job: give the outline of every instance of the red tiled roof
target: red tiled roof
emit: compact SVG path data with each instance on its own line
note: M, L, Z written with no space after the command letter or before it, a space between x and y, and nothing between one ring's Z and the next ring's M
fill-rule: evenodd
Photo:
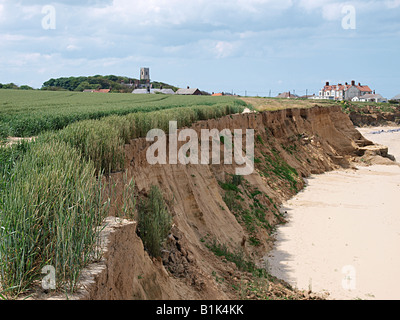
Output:
M350 89L349 88L353 86L349 84L347 85L334 85L324 86L323 92L324 91L341 90L347 91L346 90ZM361 91L364 92L372 92L372 90L367 85L363 86L364 85L360 86L357 85L356 87Z
M352 86L350 85L329 85L331 86L326 86L324 87L324 91L339 90L346 90L350 87Z
M368 87L370 86L357 86L357 88L358 88L363 92L372 92L372 90Z

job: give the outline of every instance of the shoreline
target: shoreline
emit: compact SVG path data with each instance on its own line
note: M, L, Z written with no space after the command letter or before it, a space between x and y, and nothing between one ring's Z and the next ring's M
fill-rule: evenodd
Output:
M400 249L400 217L397 213L397 199L400 195L400 166L373 165L368 167L358 166L356 170L350 169L331 172L320 175L314 175L306 179L307 187L293 198L284 203L281 210L285 212L288 223L278 228L276 232L274 249L266 255L271 274L286 281L294 287L301 290L311 290L320 294L329 293L328 299L346 300L351 299L400 299L398 288L400 284L397 274L400 264L400 258L397 254ZM356 128L370 141L389 146L389 153L400 159L399 132L376 135L370 133L381 129L386 131L393 127L376 127L372 128Z

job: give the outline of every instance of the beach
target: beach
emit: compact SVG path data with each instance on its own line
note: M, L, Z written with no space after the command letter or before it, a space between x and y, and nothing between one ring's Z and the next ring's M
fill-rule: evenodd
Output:
M265 257L271 274L286 281L294 287L303 290L329 294L326 298L339 300L358 299L400 299L398 270L400 270L400 213L398 203L400 196L400 167L396 165L375 165L370 167L360 166L354 169L330 172L320 175L314 175L306 179L307 185L305 189L283 205L281 209L285 213L288 223L277 228L275 248ZM387 132L396 128L382 127L384 128L363 128L358 130L369 140L389 147L389 153L400 161L400 132Z

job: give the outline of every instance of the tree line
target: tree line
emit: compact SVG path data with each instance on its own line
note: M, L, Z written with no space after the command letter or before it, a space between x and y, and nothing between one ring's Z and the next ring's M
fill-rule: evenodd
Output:
M43 83L42 90L58 90L79 91L90 90L109 89L113 92L132 92L136 79L122 76L108 75L104 76L100 75L85 77L86 76L75 77L63 77L55 79L51 79ZM165 88L178 89L173 86L160 82L152 82L153 88L158 88L162 87Z
M111 92L132 93L136 79L122 76L108 75L105 76L99 75L94 76L64 77L56 78L52 78L45 82L43 84L40 90L56 91L74 91L81 92L85 90L89 90L110 89ZM35 89L27 85L23 85L19 86L14 83L4 84L0 83L0 89L32 90ZM156 89L160 88L178 90L178 88L174 86L161 82L151 82L152 88Z
M19 86L13 83L4 84L0 83L0 89L8 89L25 90L33 90L35 89L27 85L23 85Z

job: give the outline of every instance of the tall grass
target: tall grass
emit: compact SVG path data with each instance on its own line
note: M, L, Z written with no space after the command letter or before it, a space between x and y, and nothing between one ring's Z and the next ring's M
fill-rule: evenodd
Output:
M97 120L86 120L71 124L62 130L54 132L41 134L38 139L47 142L54 140L62 141L79 150L86 159L93 162L97 172L103 172L108 173L122 170L125 165L125 158L124 145L132 139L146 137L148 131L156 128L161 129L168 133L170 121L177 121L179 128L189 126L195 122L200 120L215 119L230 114L241 112L245 107L240 103L236 103L229 105L223 104L219 105L187 107L174 108L160 111L148 112L140 112L129 114L125 116L113 116L107 117Z
M145 137L148 131L156 128L168 132L169 128L169 121L177 121L179 128L192 125L196 121L220 118L220 117L231 114L243 112L245 105L239 100L238 100L231 104L198 105L196 106L173 108L165 110L146 113L133 113L126 116L126 119L132 124L134 124L131 131L131 138Z
M97 173L104 171L108 172L120 170L124 168L124 146L125 138L123 130L118 127L119 122L115 119L105 119L99 120L87 120L71 124L64 129L56 132L48 133L39 136L38 140L43 141L50 142L54 140L65 142L71 147L78 149L86 159L92 161ZM116 121L115 124L110 123L112 120Z
M18 160L22 158L27 151L29 147L29 143L25 141L21 141L20 143L16 144L12 147L0 147L0 193L5 190L10 182L11 174L13 168Z
M12 171L9 186L1 193L0 213L0 282L3 289L7 290L7 294L18 294L30 286L40 276L41 270L45 265L52 265L56 270L58 287L67 284L69 289L73 291L78 280L81 269L95 257L98 234L98 227L104 219L106 212L106 208L102 201L102 192L101 177L96 179L93 163L82 161L80 153L63 142L53 141L44 143L34 143L21 161L17 162Z

